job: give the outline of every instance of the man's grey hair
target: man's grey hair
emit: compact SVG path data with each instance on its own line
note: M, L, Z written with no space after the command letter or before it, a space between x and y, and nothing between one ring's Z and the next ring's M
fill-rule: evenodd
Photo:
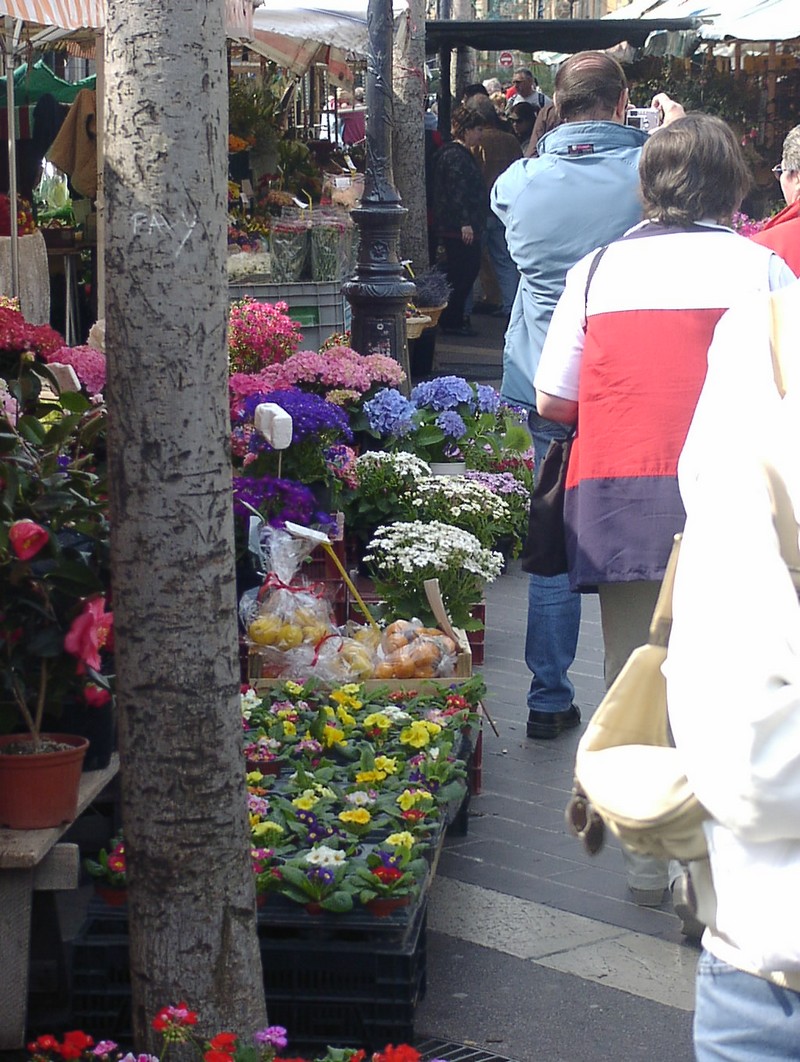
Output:
M536 82L536 78L531 70L526 68L518 68L513 72L516 74L525 76L532 81Z
M800 124L791 130L787 135L784 141L782 151L782 163L785 170L791 172L800 172Z

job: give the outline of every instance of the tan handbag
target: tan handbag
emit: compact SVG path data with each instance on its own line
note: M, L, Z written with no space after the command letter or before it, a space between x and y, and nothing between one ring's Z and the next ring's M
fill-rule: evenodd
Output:
M651 622L648 644L635 649L593 715L577 749L573 794L567 809L567 825L596 852L601 846L605 826L612 831L626 847L640 854L684 861L702 859L708 854L702 824L709 815L694 794L679 761L679 755L671 740L667 711L666 682L660 667L666 658L672 618L672 595L681 535L675 539Z

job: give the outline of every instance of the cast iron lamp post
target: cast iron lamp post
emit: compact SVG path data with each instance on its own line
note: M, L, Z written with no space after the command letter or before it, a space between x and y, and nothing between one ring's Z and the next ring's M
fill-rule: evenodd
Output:
M365 182L361 205L351 212L359 231L359 249L355 275L342 289L352 308L351 344L360 354L382 353L399 361L409 377L408 351L406 338L405 307L415 291L414 285L404 276L397 249L400 227L406 213L393 182L391 147L392 113L392 55L393 29L391 0L369 0L367 17L369 42L366 88L367 117Z

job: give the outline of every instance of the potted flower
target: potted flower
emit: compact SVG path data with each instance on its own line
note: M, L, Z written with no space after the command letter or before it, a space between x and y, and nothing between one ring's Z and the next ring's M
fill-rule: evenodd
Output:
M458 527L473 534L485 548L493 549L499 534L511 525L511 510L505 500L486 485L462 476L432 476L415 484L412 489L404 491L398 499L403 519L410 520L416 518L423 521L436 521Z
M108 529L104 480L96 460L105 423L104 409L77 392L43 404L34 399L41 391L28 361L19 377L8 384L32 412L16 410L0 417L0 455L5 489L0 496L0 595L4 604L0 621L0 653L3 661L0 708L0 730L8 731L21 724L29 734L6 733L1 739L0 769L19 779L43 758L51 771L53 750L68 761L69 789L56 782L48 796L62 798L53 809L34 807L28 791L15 796L9 778L0 783L0 822L22 828L53 826L74 816L81 764L88 745L86 737L60 733L49 739L42 734L44 718L63 720L63 730L71 729L69 716L82 709L94 720L99 712L108 723L106 759L111 755L111 695L109 669L113 618L107 608L108 568ZM45 798L46 787L27 784L26 789Z
M228 344L230 372L254 372L274 363L283 361L297 350L301 336L300 325L288 316L288 306L285 302L265 303L247 297L232 303L229 314Z
M358 890L358 900L379 917L385 917L398 908L409 904L412 898L420 894L428 873L428 865L413 837L408 831L402 831L388 836L384 842L368 854L365 862L356 864L352 871L352 883Z
M95 891L109 906L122 906L127 902L126 855L122 832L111 838L109 849L100 848L96 860L89 858L84 859L84 867L89 875L95 879Z
M354 890L347 876L347 857L344 851L320 843L294 859L286 861L282 869L281 893L291 899L304 905L309 913L316 914L323 910L340 913L352 910Z
M435 473L459 474L468 467L482 467L489 462L491 454L507 450L522 451L530 447L530 437L520 421L520 412L503 401L496 390L488 385L470 383L461 377L446 376L416 384L408 400L394 389L384 389L364 406L370 431L389 449L410 450L429 463Z
M472 606L482 599L484 583L494 580L501 571L503 559L500 554L484 548L475 536L458 528L439 522L412 521L395 523L379 528L369 545L364 559L373 575L377 593L385 605L387 617L398 618L416 617L432 627L436 623L424 591L425 579L438 578L444 604L454 624L468 631L481 625L471 617Z

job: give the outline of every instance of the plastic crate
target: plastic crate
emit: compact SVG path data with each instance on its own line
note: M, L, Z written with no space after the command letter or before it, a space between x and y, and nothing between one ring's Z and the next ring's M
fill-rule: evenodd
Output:
M260 302L274 303L282 300L289 305L289 316L302 326L302 338L300 349L317 349L334 333L339 333L349 329L351 317L350 305L341 292L342 282L317 282L308 281L286 284L256 283L229 284L229 292L231 301L250 296Z
M413 1036L414 1012L426 989L427 947L427 903L418 905L410 930L399 943L362 935L357 940L276 937L259 925L259 937L266 997L271 1022L286 1026L292 1046L355 1045L377 1050L388 1042L410 1041ZM83 1028L91 1028L96 1038L112 1038L124 1042L131 1039L131 1008L127 923L123 911L90 919L72 945L72 1015Z

